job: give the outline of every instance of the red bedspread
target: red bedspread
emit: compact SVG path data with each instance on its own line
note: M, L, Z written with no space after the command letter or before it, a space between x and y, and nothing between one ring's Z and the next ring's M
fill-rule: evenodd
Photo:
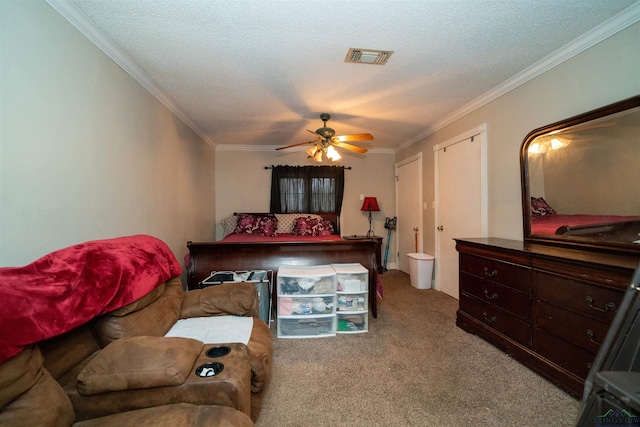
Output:
M579 226L620 222L640 220L639 216L624 216L602 215L586 215L580 214L576 215L555 214L551 215L546 215L532 220L531 227L532 234L541 235L555 235L557 229L562 226Z
M126 237L86 242L53 252L23 267L0 267L0 363L19 353L24 346L61 334L83 324L97 316L119 308L140 298L165 281L180 275L181 268L174 255L165 243L151 236L138 235Z
M235 243L248 242L284 242L307 241L320 241L343 240L339 235L317 236L302 236L294 235L291 233L280 233L273 237L248 234L228 234L221 242L231 242Z

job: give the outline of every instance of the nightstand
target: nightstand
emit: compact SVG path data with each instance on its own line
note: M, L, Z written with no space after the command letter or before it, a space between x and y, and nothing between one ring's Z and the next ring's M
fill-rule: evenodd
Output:
M365 235L348 235L346 236L342 236L343 239L348 240L372 240L376 241L376 258L377 268L378 274L383 274L384 270L382 263L382 259L381 255L382 249L382 242L383 238L379 236L373 236L369 237Z

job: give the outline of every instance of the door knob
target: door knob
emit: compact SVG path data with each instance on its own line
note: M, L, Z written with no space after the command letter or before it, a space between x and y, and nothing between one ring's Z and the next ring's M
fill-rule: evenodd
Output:
M444 230L444 228L441 224L441 226L439 226L438 225L437 230L442 231Z

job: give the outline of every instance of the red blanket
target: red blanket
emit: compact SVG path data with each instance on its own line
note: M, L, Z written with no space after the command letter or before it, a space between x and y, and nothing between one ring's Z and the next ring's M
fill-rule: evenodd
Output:
M181 268L174 255L165 243L151 236L138 235L125 237L87 242L53 252L23 267L0 267L0 363L19 353L24 346L61 334L83 324L97 316L119 308L140 298L165 281L180 275Z
M590 215L578 214L574 215L558 214L554 214L532 219L531 226L532 234L547 235L554 235L560 226L579 226L600 224L640 220L639 216L623 216L601 215Z

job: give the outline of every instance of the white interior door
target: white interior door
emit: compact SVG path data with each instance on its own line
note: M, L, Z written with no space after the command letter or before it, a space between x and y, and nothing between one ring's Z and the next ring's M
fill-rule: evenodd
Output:
M456 251L454 238L486 237L486 130L483 126L435 147L436 195L436 289L446 293L457 299L459 298L458 277L458 255Z
M409 266L407 253L422 252L422 232L421 228L422 220L422 156L420 152L419 154L396 164L396 207L397 217L396 240L398 250L397 257L398 269L409 274Z

